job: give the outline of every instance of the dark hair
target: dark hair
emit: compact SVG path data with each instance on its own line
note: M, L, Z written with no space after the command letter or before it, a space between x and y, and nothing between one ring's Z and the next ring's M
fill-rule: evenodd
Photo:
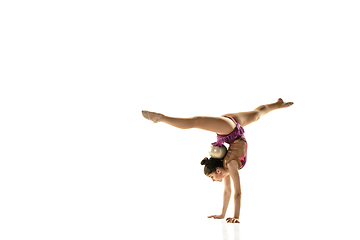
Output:
M207 157L201 161L201 165L205 165L204 168L204 174L207 175L208 175L216 171L217 168L223 168L223 159L216 158L212 158L208 159Z

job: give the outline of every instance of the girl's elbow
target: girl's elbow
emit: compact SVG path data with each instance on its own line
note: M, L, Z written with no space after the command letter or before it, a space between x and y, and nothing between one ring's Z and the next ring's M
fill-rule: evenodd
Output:
M241 198L241 194L242 195L241 191L236 191L234 195L235 198Z
M231 189L225 189L224 191L224 195L231 195L232 191L231 193Z

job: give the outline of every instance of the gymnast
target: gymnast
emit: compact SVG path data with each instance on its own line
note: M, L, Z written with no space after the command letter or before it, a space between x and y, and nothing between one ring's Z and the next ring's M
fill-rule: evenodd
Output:
M240 223L239 219L240 215L241 199L241 189L239 171L245 166L247 159L247 142L244 136L244 127L256 121L262 116L274 110L290 107L294 102L284 102L280 97L277 102L260 106L252 111L226 114L219 117L209 117L201 116L189 118L179 118L171 117L158 113L146 111L142 111L142 115L147 119L155 123L162 122L181 129L197 128L217 133L217 141L211 144L209 153L211 158L205 158L201 161L201 165L204 165L204 174L214 181L224 182L223 206L221 214L208 216L208 218L221 219L225 218L226 213L231 195L231 180L233 181L234 189L234 202L235 206L234 217L230 217L225 220L229 223ZM228 149L222 144L229 143Z

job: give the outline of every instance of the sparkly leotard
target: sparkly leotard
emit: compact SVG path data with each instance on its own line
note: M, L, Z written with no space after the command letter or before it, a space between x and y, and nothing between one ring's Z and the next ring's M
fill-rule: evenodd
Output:
M228 151L226 155L223 160L225 170L227 167L228 163L234 160L237 161L238 165L238 170L242 169L245 165L247 160L247 142L244 136L244 132L245 132L242 126L238 123L231 117L224 116L232 120L236 125L235 129L229 134L227 135L221 135L217 134L217 141L211 144L214 146L219 146L219 147L223 145L223 143L227 143L230 144Z

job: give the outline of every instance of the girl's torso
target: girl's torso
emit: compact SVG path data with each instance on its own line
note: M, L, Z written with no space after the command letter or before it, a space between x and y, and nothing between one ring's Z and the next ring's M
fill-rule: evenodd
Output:
M238 170L242 169L245 166L247 158L246 159L247 148L247 144L246 140L244 136L244 132L245 132L242 126L233 119L233 118L225 116L226 117L232 120L236 125L235 129L229 134L227 135L217 135L217 141L211 144L214 146L221 146L225 143L231 144L230 145L227 154L223 160L224 164L224 168L227 169L227 167L228 163L234 160L237 161L238 165Z

